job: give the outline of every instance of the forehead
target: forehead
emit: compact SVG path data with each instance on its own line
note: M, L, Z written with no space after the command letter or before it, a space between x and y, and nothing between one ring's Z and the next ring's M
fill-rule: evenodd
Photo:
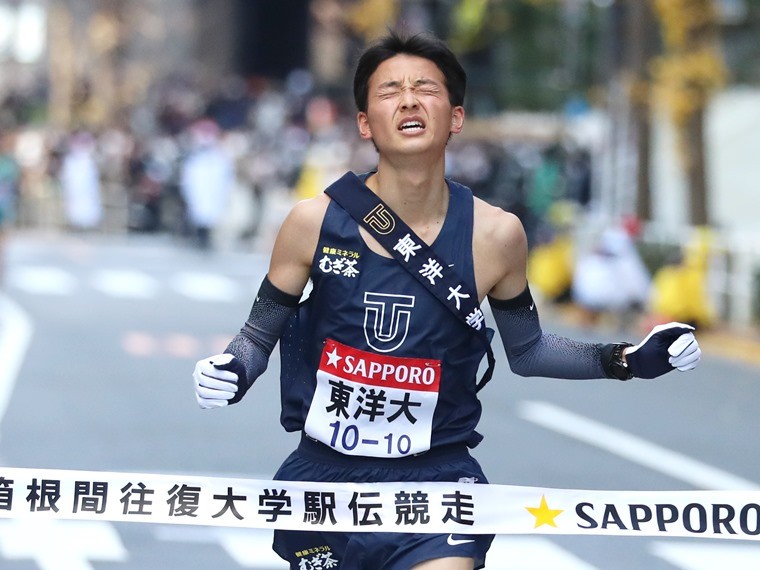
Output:
M445 78L442 72L434 62L422 57L405 54L398 54L384 61L379 65L370 78L370 85L375 86L388 82L395 81L415 81L422 78L436 81L445 86Z

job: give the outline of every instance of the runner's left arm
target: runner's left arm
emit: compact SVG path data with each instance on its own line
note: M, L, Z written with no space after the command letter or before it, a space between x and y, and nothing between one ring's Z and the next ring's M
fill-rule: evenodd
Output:
M654 378L672 370L691 370L699 362L701 351L692 331L693 327L679 323L670 323L656 327L636 346L626 343L599 344L579 341L544 332L541 327L537 309L527 282L527 264L528 250L527 239L521 223L516 217L501 210L480 205L479 212L483 229L481 239L476 242L476 251L482 260L479 265L490 305L512 370L518 375L576 379L614 378L624 380L634 377Z
M525 290L514 299L500 300L489 296L489 301L512 371L521 376L536 376L572 379L613 378L623 380L635 377L642 378L654 378L675 369L683 371L694 369L700 360L701 352L691 326L678 323L670 323L655 327L645 339L635 346L625 343L604 344L583 342L544 332L541 327L537 308L527 285ZM619 358L623 365L615 367L615 360ZM621 353L616 353L616 346Z

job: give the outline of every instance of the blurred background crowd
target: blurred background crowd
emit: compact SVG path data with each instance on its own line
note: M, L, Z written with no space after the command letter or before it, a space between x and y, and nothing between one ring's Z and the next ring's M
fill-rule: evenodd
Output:
M266 252L282 219L294 201L314 195L348 169L363 171L373 168L376 151L357 137L350 88L356 51L390 27L433 32L447 40L468 69L467 126L449 145L448 175L470 186L475 194L518 215L525 225L531 250L528 270L534 292L586 325L608 322L621 327L671 320L756 331L760 318L760 95L760 0L229 0L0 0L0 244L21 232L78 232L92 239L111 234L154 236L211 253L222 249Z

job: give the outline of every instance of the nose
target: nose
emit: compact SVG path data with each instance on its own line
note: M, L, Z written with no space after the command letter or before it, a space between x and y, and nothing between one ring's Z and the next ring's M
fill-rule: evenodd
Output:
M417 98L413 88L407 88L402 89L400 104L402 109L417 108L418 104Z

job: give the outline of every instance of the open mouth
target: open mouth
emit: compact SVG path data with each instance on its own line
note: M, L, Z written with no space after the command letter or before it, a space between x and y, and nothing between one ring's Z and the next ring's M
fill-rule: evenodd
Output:
M399 126L399 130L403 132L420 132L424 130L424 126L422 122L414 120L404 122Z

